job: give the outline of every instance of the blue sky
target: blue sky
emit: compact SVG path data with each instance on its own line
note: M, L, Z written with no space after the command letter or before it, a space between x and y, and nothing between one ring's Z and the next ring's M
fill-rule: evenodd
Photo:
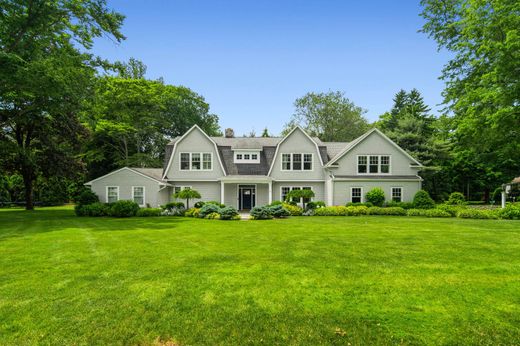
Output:
M278 134L293 113L293 100L311 91L318 92L332 90L344 91L348 98L367 110L366 117L372 122L391 107L394 94L400 89L418 88L434 111L440 108L443 81L438 80L442 67L448 60L447 52L437 52L436 43L418 31L422 24L419 2L410 0L390 1L246 1L190 1L165 0L143 1L109 0L109 6L127 16L122 31L128 39L118 45L109 40L99 40L93 49L96 53L111 60L128 60L131 56L141 60L148 66L148 78L163 77L166 83L186 86L205 97L213 113L219 115L222 128L233 127L238 136L254 129L258 135L266 125L271 133Z

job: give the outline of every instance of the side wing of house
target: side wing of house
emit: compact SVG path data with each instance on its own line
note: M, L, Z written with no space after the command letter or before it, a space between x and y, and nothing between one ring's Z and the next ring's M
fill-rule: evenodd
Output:
M138 203L142 208L148 205L152 207L157 207L167 202L168 191L169 187L154 179L139 173L129 168L125 167L93 180L85 184L90 187L93 192L99 197L100 202L105 203L110 203L119 200L132 200Z
M173 194L177 189L189 188L197 190L205 201L212 200L220 201L220 184L219 179L226 175L216 145L198 126L194 126L188 132L175 142L171 155L165 170L163 178L173 185Z
M421 189L421 179L418 175L418 171L423 167L417 161L378 130L372 130L358 140L354 142L328 164L327 169L334 175L333 186L333 197L332 204L339 205L349 202L364 202L366 198L366 193L376 186L384 190L386 200L393 200L407 202L412 200L416 192Z
M325 172L317 143L311 138L301 128L296 127L278 145L270 170L269 175L274 179L273 190L273 200L282 200L287 192L295 188L309 188L313 190L315 194L314 200L325 200Z

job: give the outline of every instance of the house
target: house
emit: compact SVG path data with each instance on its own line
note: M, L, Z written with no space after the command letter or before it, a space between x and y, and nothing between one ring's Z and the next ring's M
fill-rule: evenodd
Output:
M125 167L86 183L99 197L101 202L113 202L120 199L134 200L140 205L158 206L172 200L175 192L184 189L194 189L200 192L203 201L218 201L244 211L258 205L264 205L276 200L284 200L289 191L296 189L312 189L315 195L314 199L323 201L328 205L343 205L348 202L364 202L366 193L374 187L383 188L387 200L411 201L416 192L421 189L422 180L418 174L422 165L380 131L374 128L351 142L323 142L318 138L309 136L302 127L296 127L284 137L259 138L211 137L195 125L183 135L171 141L166 148L164 168L160 169Z

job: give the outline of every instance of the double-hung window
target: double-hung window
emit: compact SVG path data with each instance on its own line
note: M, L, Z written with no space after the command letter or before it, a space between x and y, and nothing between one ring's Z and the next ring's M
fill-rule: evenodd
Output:
M295 186L282 186L281 189L281 198L282 202L287 200L287 195L288 195L290 191L297 190L312 190L312 188L307 186L303 187ZM303 199L303 203L308 203L313 199L309 198L294 198L293 196L292 201L296 203L301 203Z
M357 158L357 174L390 174L391 167L390 156L388 155L359 155Z
M145 188L142 186L133 186L132 189L132 200L140 206L144 206L145 204Z
M312 170L312 163L313 155L309 153L282 153L281 159L282 163L282 171L308 171Z
M200 153L180 153L180 170L191 170L195 171L202 170L212 170L212 153Z
M107 199L106 197L107 203L113 203L119 200L119 186L108 186L107 189Z
M402 187L394 187L391 189L392 201L398 202L402 202Z
M352 187L351 190L351 202L354 203L361 203L362 201L362 188L360 187Z
M191 189L191 186L180 186L176 185L174 188L174 194L175 194L183 190L190 189Z

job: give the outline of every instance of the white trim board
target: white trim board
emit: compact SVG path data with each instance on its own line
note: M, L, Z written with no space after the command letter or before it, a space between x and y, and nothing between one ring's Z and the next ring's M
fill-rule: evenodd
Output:
M132 172L142 176L163 185L168 185L168 183L151 177L133 169L129 167L123 167L121 168L106 174L102 176L92 180L86 183L83 184L86 185L91 185L92 183L107 177L111 175L119 172L123 170L129 170Z

